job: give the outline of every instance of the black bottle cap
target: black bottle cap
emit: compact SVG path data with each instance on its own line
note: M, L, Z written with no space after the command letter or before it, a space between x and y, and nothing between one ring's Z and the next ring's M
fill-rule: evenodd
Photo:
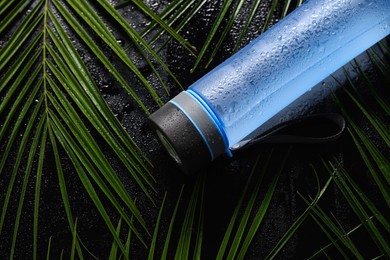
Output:
M191 95L184 91L170 101L150 116L150 120L158 138L168 152L183 172L189 175L198 171L218 156L226 152L226 146L220 131L214 120L203 106Z

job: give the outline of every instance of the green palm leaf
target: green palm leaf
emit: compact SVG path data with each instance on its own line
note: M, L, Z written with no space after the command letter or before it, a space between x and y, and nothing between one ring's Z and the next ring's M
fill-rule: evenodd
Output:
M78 34L81 41L85 43L142 108L149 113L135 92L118 72L98 45L94 43L91 36L70 13L71 10L78 12L80 16L144 84L158 104L162 104L157 94L117 42L110 31L97 15L89 3L69 0L66 5L58 1L40 0L29 10L32 4L25 1L13 1L1 2L0 13L8 12L0 24L0 32L5 32L12 27L21 13L25 14L10 38L0 50L0 94L1 98L0 109L1 122L0 135L1 158L0 163L0 175L8 183L1 207L0 230L1 235L17 185L16 181L21 168L24 176L19 195L10 254L11 259L16 248L21 216L24 212L25 198L27 187L34 183L33 234L33 257L37 257L39 249L38 244L41 184L43 180L44 167L48 167L47 158L53 157L61 196L71 232L75 232L76 228L66 185L66 176L63 171L63 167L68 161L58 154L66 153L80 180L117 243L118 247L124 252L126 248L122 243L107 212L101 201L101 193L110 202L127 225L143 244L143 235L148 233L148 229L139 210L107 158L105 153L91 131L101 136L141 189L149 200L153 202L150 192L154 190L153 184L154 179L149 172L151 164L125 130L108 106L68 34L69 29ZM178 83L163 61L151 48L123 19L106 1L99 1L100 5L125 28L144 53L148 52ZM77 238L73 240L72 251L76 250L79 257L82 257L82 250ZM181 39L176 33L170 30L175 39ZM133 222L128 216L129 211L135 217ZM150 10L144 10L151 16ZM159 21L165 29L165 23Z

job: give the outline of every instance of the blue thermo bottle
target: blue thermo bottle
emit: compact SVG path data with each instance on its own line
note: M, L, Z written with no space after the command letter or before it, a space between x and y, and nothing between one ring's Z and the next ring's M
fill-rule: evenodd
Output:
M171 100L149 117L162 144L185 173L192 173L222 154L231 154L230 149L280 111L335 71L390 33L390 0L307 0L306 2L267 31Z

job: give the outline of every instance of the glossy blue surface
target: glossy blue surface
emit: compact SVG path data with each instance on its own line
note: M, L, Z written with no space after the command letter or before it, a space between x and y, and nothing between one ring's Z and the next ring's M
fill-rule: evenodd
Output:
M213 112L213 118L217 118L219 124L225 132L230 148L314 86L339 68L390 33L390 0L309 0L270 29L191 86L189 90L193 91L209 105L208 110Z

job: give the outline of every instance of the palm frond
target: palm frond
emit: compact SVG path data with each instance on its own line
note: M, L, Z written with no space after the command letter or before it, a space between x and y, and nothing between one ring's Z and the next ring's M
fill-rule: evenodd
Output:
M29 10L31 4L26 1L8 1L0 6L0 12L9 12L1 22L0 31L4 32L12 27L21 13L25 14L10 38L0 50L1 65L0 96L1 94L0 116L6 118L1 122L0 135L1 153L0 176L9 178L1 211L0 226L1 235L20 169L24 172L15 221L10 255L13 255L16 247L19 227L24 208L27 187L34 183L33 234L33 258L38 256L38 242L41 189L44 176L43 171L48 165L47 158L53 157L61 195L69 226L72 233L75 228L63 167L67 160L58 154L66 153L72 163L83 186L103 218L121 250L125 249L102 203L98 193L102 192L140 241L143 241L141 233L126 213L130 211L147 235L148 230L141 214L96 139L94 131L105 141L139 186L149 200L153 201L150 191L154 190L153 184L154 178L150 175L149 170L151 164L125 130L105 101L89 71L68 34L69 29L78 34L81 40L99 58L102 63L125 88L141 107L148 113L146 107L92 38L91 34L81 27L70 11L76 11L85 22L135 74L145 85L158 104L162 104L157 94L117 42L114 36L98 16L90 4L86 2L67 1L68 6L58 0L48 1L40 0ZM117 11L105 1L99 1L100 5L129 32L140 50L147 52L173 77L167 66L151 48L131 27L126 24ZM77 250L78 257L82 255L82 249L76 239L73 247ZM6 175L8 169L12 169L11 173ZM178 34L171 32L178 39Z

